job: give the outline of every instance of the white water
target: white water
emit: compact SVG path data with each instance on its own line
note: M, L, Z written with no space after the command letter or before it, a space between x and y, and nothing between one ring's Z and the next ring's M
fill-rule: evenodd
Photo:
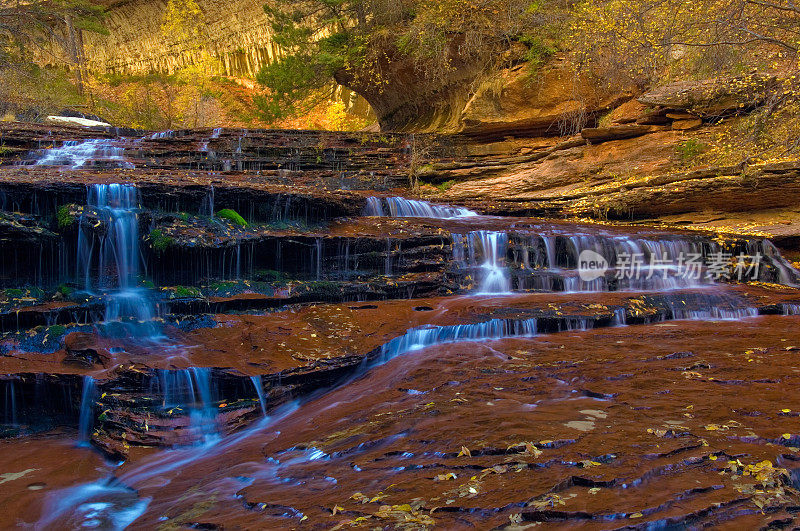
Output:
M477 216L477 213L465 208L433 204L426 201L405 199L401 197L389 197L385 198L373 197L368 197L364 215L369 216L412 217L421 217L441 219L447 219Z
M134 165L124 159L124 149L114 145L114 141L109 139L89 139L82 141L66 141L61 147L45 150L35 164L42 166L67 166L74 169L83 167L89 163L98 162L108 166L111 162L114 166L133 169Z
M475 247L474 240L479 241L483 259L481 264L482 276L479 292L483 294L495 294L510 293L511 288L509 271L505 263L508 246L508 237L506 233L490 231L477 231L469 234L471 252L474 252Z

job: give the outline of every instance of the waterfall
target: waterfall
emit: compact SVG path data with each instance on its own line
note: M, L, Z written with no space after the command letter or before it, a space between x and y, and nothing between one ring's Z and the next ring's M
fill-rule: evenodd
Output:
M254 386L259 402L262 413L265 418L267 416L266 405L266 401L263 388L262 376L259 375L255 376L251 376L250 379Z
M106 165L111 165L133 169L133 165L124 159L124 149L114 145L114 141L109 139L89 139L82 141L65 141L61 147L44 150L40 157L36 160L35 165L44 166L68 166L74 169L82 167L89 163L97 162Z
M483 293L510 293L510 285L509 272L505 264L505 259L508 247L508 237L506 233L490 231L477 231L470 233L470 245L475 246L472 242L476 238L480 243L483 255L483 261L481 265L483 276L479 290Z
M480 230L468 233L466 237L467 244L465 249L463 236L458 234L452 234L453 244L453 259L459 268L463 269L467 268L476 269L480 275L478 292L484 294L497 294L510 292L511 288L509 271L505 264L506 255L508 250L508 234L501 232Z
M145 289L138 287L140 259L138 216L138 191L135 186L123 184L95 184L88 187L88 212L84 212L80 223L78 249L79 274L83 277L86 289L91 292L95 289L106 291L105 321L109 323L125 321L127 331L130 335L155 336L158 332L153 322L154 306ZM96 237L87 217L88 213L94 213L105 226ZM97 270L96 279L92 278L92 270ZM99 244L95 253L95 241Z
M94 379L89 376L83 376L83 386L79 417L79 444L87 446L91 438L91 431L94 421L94 412L96 388Z
M750 240L725 244L697 236L666 235L626 236L611 234L556 234L540 235L521 230L508 232L474 231L465 235L452 233L453 273L463 277L472 276L476 279L479 293L499 293L530 290L564 292L643 291L665 291L704 287L728 281L737 281L739 274L753 275L742 280L776 281L786 285L797 285L800 275L779 253L768 240ZM584 253L601 258L607 266L595 276L586 276L580 265ZM747 273L748 263L740 264L739 252L746 257L760 255L760 266Z
M800 315L800 304L783 303L781 306L782 314L786 316L793 315Z
M760 240L757 250L761 252L764 256L768 258L778 271L778 279L781 284L793 286L797 286L800 281L800 272L795 268L781 255L779 251L771 241L767 240ZM750 254L756 254L751 251Z
M386 215L384 211L381 199L377 197L368 197L366 201L366 205L364 213L365 216L373 216L382 217Z
M455 207L447 205L437 205L424 201L407 199L400 197L388 197L383 199L376 197L368 197L364 214L367 216L386 216L388 210L388 216L393 217L423 217L430 218L445 219L476 216L478 214L463 207ZM387 209L384 209L384 201L386 204Z
M411 329L401 336L393 339L381 347L382 360L386 361L397 356L434 345L464 341L475 341L489 339L498 339L512 337L534 337L537 332L537 319L533 318L519 321L502 319L497 319L475 324L444 326L428 326Z
M758 309L753 307L729 309L715 307L699 310L688 310L677 307L673 302L670 305L673 315L672 319L679 320L740 320L744 318L758 316Z
M155 132L150 135L150 139L154 140L159 139L169 139L174 138L175 134L173 130L164 130L166 131Z

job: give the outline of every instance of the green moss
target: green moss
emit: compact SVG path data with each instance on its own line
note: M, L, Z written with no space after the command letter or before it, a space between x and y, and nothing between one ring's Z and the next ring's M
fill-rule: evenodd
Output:
M455 183L455 181L453 180L449 180L442 183L435 185L435 186L440 192L444 192L451 188Z
M54 325L47 328L47 335L51 337L59 337L65 334L66 330L66 327L62 325Z
M289 279L288 275L285 272L273 270L259 270L255 272L255 277L259 280L265 282L274 283L278 283L282 284L287 282Z
M222 219L226 219L239 226L246 227L247 223L242 216L238 214L235 210L231 209L223 209L217 212L217 217Z
M341 295L342 291L341 286L339 283L331 281L312 281L305 285L309 293L313 293L318 296L337 297Z
M2 157L10 154L14 151L13 150L5 146L0 146L0 157Z
M16 288L9 288L4 290L4 291L6 298L20 298L24 296L26 292L22 289Z
M72 213L72 205L62 205L58 210L56 216L57 222L59 229L65 229L73 225L76 221L76 217Z
M174 290L175 296L179 298L196 298L201 296L201 293L199 289L195 287L177 286Z
M157 229L153 229L150 233L149 237L150 243L153 249L159 252L161 252L165 250L169 247L174 244L174 239L164 234L161 230Z
M67 297L72 294L74 290L70 287L65 284L61 284L61 286L60 284L56 290L58 294L59 292L62 296Z

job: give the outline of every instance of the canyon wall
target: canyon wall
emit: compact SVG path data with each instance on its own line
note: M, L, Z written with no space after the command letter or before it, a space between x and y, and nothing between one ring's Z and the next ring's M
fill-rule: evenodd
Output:
M86 61L92 71L125 74L140 74L154 71L170 73L191 64L197 56L197 47L182 35L166 35L161 28L167 4L167 0L124 0L110 6L104 23L109 31L108 35L84 32L83 37ZM242 78L252 78L262 66L275 58L277 50L271 41L269 24L259 0L203 0L198 3L202 13L201 27L208 42L206 46L211 55L220 60L222 74Z

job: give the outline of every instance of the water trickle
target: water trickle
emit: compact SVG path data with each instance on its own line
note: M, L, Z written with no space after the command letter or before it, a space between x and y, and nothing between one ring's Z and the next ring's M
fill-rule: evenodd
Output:
M16 380L6 380L5 385L4 414L3 420L5 424L18 425L18 416L16 390Z
M97 184L89 187L87 204L90 208L82 215L79 232L78 253L79 274L83 277L87 291L98 289L106 292L105 301L106 305L105 318L106 323L122 322L128 335L153 337L159 333L153 322L154 305L146 290L138 286L139 279L140 261L138 215L138 191L135 186L123 184ZM95 234L88 216L94 213L104 226L99 234ZM92 278L92 271L97 271L96 278Z
M477 213L462 207L455 207L447 205L437 205L424 201L407 199L400 197L390 197L384 198L368 197L365 212L366 216L414 217L425 217L430 218L445 219L476 216ZM384 210L384 202L387 206Z
M315 276L316 280L321 280L322 276L323 244L322 238L315 238L315 245L312 251L313 258L315 270Z
M260 406L263 416L267 417L266 406L266 401L263 388L262 375L250 376L251 382L253 383L259 402Z
M212 218L214 217L215 207L215 189L213 185L210 185L209 190L205 198L201 207L200 215L206 215Z
M177 408L188 411L193 429L199 441L205 443L218 436L218 428L215 417L216 413L214 406L215 394L212 388L212 373L210 368L193 367L189 369L175 370L157 370L157 377L150 382L150 393L161 397L163 407L168 409Z
M556 251L556 238L553 236L543 236L543 239L546 251L547 261L547 265L550 269L554 271L558 270L557 256Z
M91 438L91 432L94 421L94 412L96 389L95 380L89 376L84 376L83 381L83 386L79 417L79 445L88 445Z
M66 141L61 147L45 150L36 161L35 165L46 166L68 166L72 168L84 167L88 163L96 163L106 166L114 166L132 169L134 165L124 159L124 149L115 145L113 140L107 139L89 139L82 141Z

